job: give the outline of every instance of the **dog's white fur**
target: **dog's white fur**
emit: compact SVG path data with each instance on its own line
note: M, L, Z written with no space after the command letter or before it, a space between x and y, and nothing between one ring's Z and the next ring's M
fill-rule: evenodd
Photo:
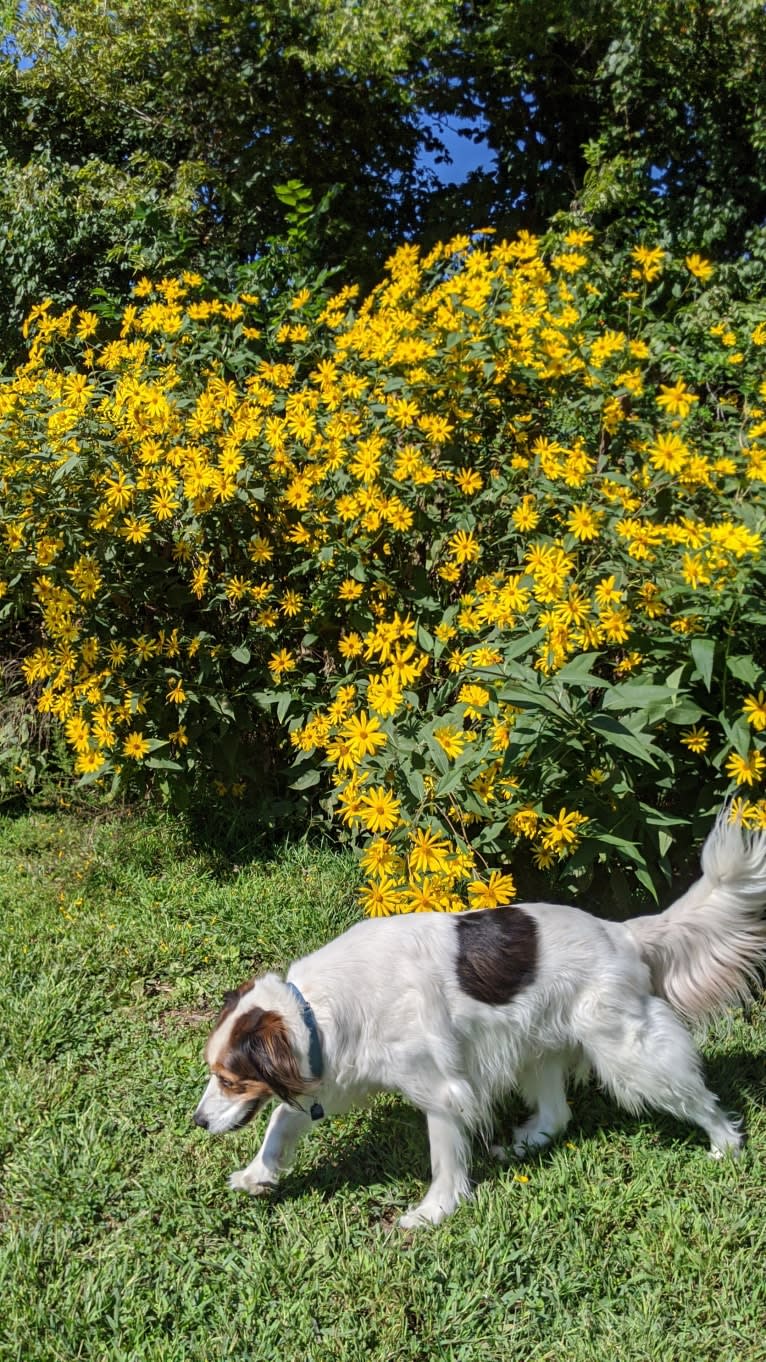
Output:
M307 1028L298 1002L276 973L254 981L207 1042L211 1067L224 1055L235 1024L256 1007L280 1017L307 1095L276 1107L257 1156L249 1166L231 1176L230 1185L256 1195L274 1186L293 1158L297 1142L313 1123L307 1109L317 1101L328 1115L341 1112L379 1090L396 1090L427 1115L433 1181L420 1204L400 1218L402 1227L439 1222L469 1195L470 1138L476 1131L490 1138L494 1106L516 1088L534 1113L512 1136L517 1157L561 1134L570 1118L565 1085L570 1073L592 1070L622 1106L635 1113L647 1104L699 1125L708 1133L713 1157L738 1153L742 1144L741 1124L728 1118L703 1081L700 1059L684 1021L703 1020L747 995L766 952L766 833L748 834L723 811L702 849L702 878L666 912L620 924L599 920L576 908L526 903L517 909L536 924L537 956L534 976L502 1006L479 1001L464 990L456 976L457 917L431 913L365 921L289 968L288 976L311 1004L321 1037L324 1073L317 1086L310 1077ZM215 1132L241 1125L242 1102L223 1091L214 1070L197 1110L197 1120Z

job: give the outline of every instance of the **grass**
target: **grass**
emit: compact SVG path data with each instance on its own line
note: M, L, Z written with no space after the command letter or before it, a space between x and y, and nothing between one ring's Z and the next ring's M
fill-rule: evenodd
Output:
M5 1362L222 1362L355 1362L437 1358L446 1362L699 1362L762 1362L766 1358L764 1260L766 1244L766 1008L761 1004L722 1023L709 1035L705 1050L711 1081L727 1105L743 1112L751 1136L741 1163L712 1164L699 1133L660 1118L629 1119L592 1088L579 1093L569 1140L522 1168L497 1169L477 1152L475 1201L438 1229L403 1235L394 1225L400 1209L421 1196L429 1168L423 1118L393 1097L319 1128L303 1146L295 1169L271 1203L227 1191L226 1176L253 1156L258 1129L215 1139L194 1127L189 1117L204 1083L200 1049L223 990L260 968L280 964L342 930L355 916L353 866L342 856L298 845L236 864L168 819L81 817L37 813L0 823L0 997L0 1144L4 1193L0 1215L0 1357Z

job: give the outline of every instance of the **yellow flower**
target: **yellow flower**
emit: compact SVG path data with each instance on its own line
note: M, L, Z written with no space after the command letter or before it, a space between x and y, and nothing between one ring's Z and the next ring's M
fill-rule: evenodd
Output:
M628 638L630 631L628 626L629 612L627 608L603 610L600 615L600 623L607 641L617 643L625 642Z
M509 827L516 835L523 836L530 840L534 839L539 823L539 816L534 808L526 807L516 811L509 820Z
M730 754L724 768L727 775L739 785L744 784L751 785L759 782L766 765L766 760L758 749L751 749L747 757L743 758L737 753Z
M296 660L291 652L285 648L282 649L272 654L268 664L269 669L271 672L275 682L279 683L286 674L296 669L297 664Z
M119 532L128 542L135 544L139 544L145 541L149 536L151 532L151 525L147 520L136 516L131 516L126 518L123 526Z
M695 277L704 282L711 278L714 272L714 268L710 262L706 260L696 253L693 253L685 257L685 264L690 273Z
M489 701L489 692L482 686L475 684L467 684L462 686L458 694L458 699L465 707L465 713L467 717L480 718L483 709Z
M353 632L341 636L338 645L338 649L342 657L348 660L358 657L363 653L364 649L363 641L358 633Z
M183 687L183 684L180 678L171 678L169 683L166 697L169 702L176 704L182 704L186 699L186 693Z
M153 497L150 504L153 512L157 520L162 521L170 519L178 508L179 504L177 499L169 489L165 488L161 488Z
M347 578L342 582L338 592L338 599L345 601L352 602L358 599L363 594L364 588L362 583L358 582L351 578Z
M660 471L673 475L679 473L683 468L691 452L688 447L676 434L658 434L653 445L649 447L649 455L651 464Z
M664 250L658 246L653 248L638 246L632 250L631 255L640 268L635 272L638 277L642 277L648 282L654 280L662 271L664 259Z
M576 811L567 812L566 808L561 808L557 816L549 815L546 819L542 840L544 848L549 851L558 852L574 845L578 839L578 828L588 820L585 816Z
M593 239L593 233L586 229L573 229L566 234L564 238L565 244L572 247L582 247L588 245Z
M265 563L271 560L273 556L273 550L267 538L256 533L250 540L248 546L248 554L252 561L257 564Z
M709 731L703 726L695 726L683 732L680 739L681 743L688 747L693 753L700 754L705 752L709 744Z
M140 732L134 730L124 738L122 750L124 755L135 760L141 760L150 751L150 743Z
M679 379L672 388L665 385L660 385L660 396L656 398L657 405L661 407L671 415L684 419L699 400L698 396L691 392L686 386L683 379Z
M434 730L433 736L435 740L450 759L455 759L462 753L467 740L465 734L452 725L443 725Z
M539 522L540 517L535 508L535 497L528 494L523 497L520 504L511 514L511 519L516 528L523 532L535 528Z
M388 717L396 712L403 701L403 692L395 676L387 672L379 678L369 678L366 698L370 708L383 717Z
M580 271L588 262L587 256L578 251L571 251L566 253L562 253L551 258L551 266L571 275Z
M743 705L743 711L749 724L758 731L766 730L766 697L761 689L756 696L751 695L747 697Z
M566 522L568 530L580 541L586 541L598 538L600 514L591 510L586 505L582 504L572 508Z
M88 752L90 744L90 729L86 721L79 715L74 715L66 721L65 728L66 739L78 753Z
M685 581L695 590L711 581L711 575L701 554L683 554L681 574Z
M471 908L476 909L492 909L509 903L516 893L515 883L511 874L498 871L491 871L488 881L474 880L468 886L468 895Z
M451 906L448 899L444 882L437 877L431 876L426 876L410 883L406 892L406 905L407 911L421 912L434 912L448 910Z
M596 602L600 608L605 609L615 603L619 603L622 599L623 592L616 587L616 576L614 574L601 578L594 591L594 595Z
M293 590L287 590L282 597L281 608L282 612L286 617L291 618L299 613L303 604L303 598L300 593Z
M99 748L94 748L79 754L75 763L75 767L78 774L92 774L100 770L105 763L106 758L103 752Z
M366 756L374 754L378 749L386 745L387 735L381 730L379 722L375 717L370 717L365 711L361 711L358 715L350 717L344 724L342 730L343 737L348 741L351 753L357 762L363 760Z
M311 290L304 286L293 298L290 303L291 310L301 310L309 300L311 296Z
M434 833L429 829L417 829L412 841L412 848L409 854L410 871L416 875L423 875L433 872L444 873L448 870L449 843L443 838Z
M93 600L99 593L103 581L100 567L94 559L83 555L68 572L74 588L83 601Z
M480 490L483 484L482 476L477 470L462 467L455 476L455 481L464 495L469 496Z
M381 879L391 875L401 867L401 860L392 844L384 839L376 839L368 844L360 858L360 863L366 874Z
M472 532L460 530L453 534L448 542L451 555L458 564L470 563L478 559L481 553L481 549Z
M361 796L358 815L364 826L374 833L385 833L391 831L396 825L398 821L400 803L393 794L382 786L374 786Z
M377 917L387 916L401 911L402 903L402 891L392 879L384 877L368 885L360 891L359 898L361 905L368 916Z

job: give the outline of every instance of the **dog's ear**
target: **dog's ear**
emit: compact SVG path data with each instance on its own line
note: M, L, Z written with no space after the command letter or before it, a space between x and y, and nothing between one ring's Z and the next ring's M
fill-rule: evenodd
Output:
M236 1008L240 1000L252 985L252 980L246 982L237 988L226 991L219 1013L214 1024L214 1029L217 1029L225 1018Z
M231 1014L238 1004L240 997L239 989L227 991L224 996L222 1004L216 1017L213 1026L213 1033L217 1030L225 1019Z
M231 1071L245 1079L265 1083L275 1095L289 1104L299 1095L306 1091L306 1085L300 1074L289 1040L289 1035L283 1019L278 1012L253 1008L237 1020L232 1032L226 1064Z

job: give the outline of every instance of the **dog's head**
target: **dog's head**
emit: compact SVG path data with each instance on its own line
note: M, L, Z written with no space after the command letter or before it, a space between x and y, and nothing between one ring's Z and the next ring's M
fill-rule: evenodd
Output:
M276 1010L263 1008L256 1003L256 986L250 983L228 993L205 1048L205 1058L210 1071L209 1081L194 1114L194 1122L213 1133L238 1129L249 1121L274 1097L290 1103L306 1089L294 1055L285 1018Z

